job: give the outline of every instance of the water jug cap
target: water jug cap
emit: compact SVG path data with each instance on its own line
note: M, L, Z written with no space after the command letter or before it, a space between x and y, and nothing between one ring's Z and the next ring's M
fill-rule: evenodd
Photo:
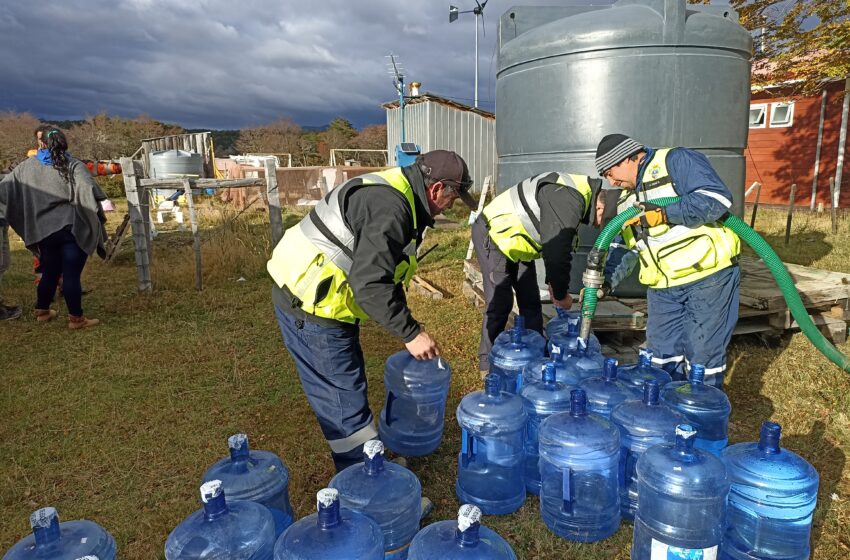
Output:
M607 358L604 363L603 376L606 379L616 379L617 375L617 369L618 361L614 358Z
M698 364L692 364L689 373L688 378L691 383L703 383L705 374L705 366Z
M88 555L75 559L78 560L99 560L99 557L95 555Z
M560 357L562 354L562 350L560 346L556 344L552 344L550 350L550 356L554 358L556 356Z
M208 503L222 494L222 480L212 480L202 484L200 488L201 499L204 504Z
M320 490L317 494L317 509L325 509L331 507L333 503L339 501L339 494L338 490L331 488L327 488Z
M543 381L547 383L554 383L556 380L556 367L554 361L550 361L544 364L542 377Z
M488 396L495 397L501 395L502 380L501 376L495 373L489 373L485 378L484 386L485 392Z
M577 317L570 317L567 321L567 334L570 336L574 336L578 335L579 331L579 327L580 319Z
M231 435L228 439L228 444L230 449L238 450L248 443L248 436L244 433L236 433L238 434Z
M691 425L687 424L681 424L676 427L675 431L675 435L685 440L691 439L696 437L697 431Z
M385 449L384 444L379 440L370 440L364 444L364 454L370 459L374 459L376 455L383 454Z
M639 353L639 364L644 365L650 365L652 361L654 354L654 350L647 348L640 348Z
M480 523L481 515L481 510L476 506L469 504L465 504L460 507L458 514L458 527L459 531L464 532L476 523Z
M586 414L587 398L585 390L581 389L573 389L570 393L570 414L573 416L582 416Z
M32 529L41 528L49 528L55 518L58 522L58 514L55 508L51 507L45 507L33 512L30 517L30 524Z

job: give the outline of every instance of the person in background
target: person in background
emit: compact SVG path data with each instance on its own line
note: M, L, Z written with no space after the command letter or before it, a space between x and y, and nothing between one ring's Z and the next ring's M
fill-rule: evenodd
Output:
M38 321L47 322L57 317L57 311L50 308L55 296L60 276L64 278L64 297L69 313L68 327L74 330L98 325L99 320L85 318L82 307L80 277L89 256L95 253L104 256L105 230L103 226L105 219L99 202L107 199L83 163L69 155L66 137L58 128L44 125L35 131L38 144L37 156L24 161L0 182L0 220L5 220L23 240L27 247L38 252L42 264L43 276L36 289L37 295L35 314Z
M287 349L293 359L303 389L325 436L337 472L362 460L363 444L379 437L368 401L365 363L359 337L361 321L372 318L391 335L401 340L410 354L418 360L433 359L441 353L438 343L410 313L404 290L416 271L416 251L426 228L434 226L434 217L453 205L459 197L472 209L476 203L468 191L471 185L467 165L459 155L451 151L437 150L418 156L413 164L355 177L332 190L299 224L287 229L266 267L274 282L272 293L276 316Z
M618 213L637 205L642 213L625 223L622 233L628 252L623 262L606 262L606 278L615 287L618 280L628 276L635 263L640 262L640 282L648 286L647 345L655 351L653 362L679 378L683 375L688 364L705 364L705 383L721 387L726 366L726 350L738 319L740 276L738 264L740 241L737 235L719 222L732 205L732 195L704 155L686 148L649 148L622 134L611 134L601 139L596 152L596 166L599 172L613 186L623 190L618 202ZM678 201L663 207L653 203L657 198L680 197Z
M485 302L479 352L479 369L482 376L489 371L489 355L495 338L504 330L512 308L515 294L520 313L525 319L526 327L542 333L543 325L542 308L534 260L542 256L551 300L558 307L569 309L573 302L568 292L571 272L571 255L578 240L577 230L580 223L595 225L597 200L603 180L581 175L546 172L529 178L505 190L491 201L474 221L471 234L482 276Z

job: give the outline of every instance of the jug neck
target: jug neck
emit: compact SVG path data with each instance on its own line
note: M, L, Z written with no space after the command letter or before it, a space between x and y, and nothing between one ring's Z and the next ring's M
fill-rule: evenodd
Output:
M523 333L525 329L525 320L524 316L520 315L517 315L514 321L514 327L512 328L519 330L520 333Z
M50 507L37 510L30 517L30 521L36 545L38 547L46 546L58 541L60 538L61 531L60 531L58 514L54 508Z
M570 394L571 398L570 403L570 415L574 417L587 416L587 401L586 392L582 389L573 389Z
M371 440L364 444L364 470L368 476L376 476L384 470L384 448L383 443L379 440Z
M573 318L568 321L567 328L567 336L574 338L578 337L580 333L580 322L578 318Z
M554 362L549 362L544 365L542 380L545 385L550 388L554 388L556 385L556 370Z
M338 491L331 489L324 489L317 494L318 525L322 529L329 529L339 525L341 521Z
M248 442L248 438L245 433L231 435L228 441L231 459L233 463L244 463L250 458L250 452Z
M462 547L473 547L477 545L479 541L479 535L481 512L479 508L473 505L467 504L463 504L459 510L458 515L458 520L456 532L456 541Z
M653 380L647 380L644 384L643 403L648 406L657 406L659 403L659 399L660 387L657 381Z
M520 327L516 326L510 330L510 335L511 343L515 345L522 344L522 336L525 329Z
M648 349L641 349L639 355L638 361L638 365L642 367L650 367L652 364L652 359L654 355L653 351Z
M200 489L201 497L203 503L204 513L205 520L211 521L220 517L228 512L225 496L222 486L222 482L218 480L214 480L203 484Z
M767 454L778 454L780 450L781 426L776 423L768 421L764 421L761 428L760 438L758 446L760 450Z
M603 371L603 378L608 381L616 380L617 376L617 360L613 358L607 358L605 361Z
M688 378L689 378L689 382L693 385L700 385L704 384L705 370L704 366L698 364L694 364L691 368Z
M501 378L498 374L490 373L485 378L485 387L484 385L485 394L489 397L499 397L501 394L501 389L502 383Z
M456 534L456 541L463 547L473 547L477 545L480 539L479 535L480 523L475 523L464 531L457 529Z
M682 457L690 458L694 456L694 446L697 432L693 426L686 424L681 424L676 427L675 436L676 436L675 449Z

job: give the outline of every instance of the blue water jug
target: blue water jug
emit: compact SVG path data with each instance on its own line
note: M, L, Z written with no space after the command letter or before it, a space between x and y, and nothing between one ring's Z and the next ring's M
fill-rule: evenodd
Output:
M557 382L555 364L549 361L544 368L543 379L524 386L521 392L528 417L525 442L525 483L527 492L538 495L540 491L540 483L538 436L539 428L543 420L556 413L568 411L570 407L570 391L576 387Z
M201 485L200 491L203 508L192 513L171 532L165 544L165 560L197 560L213 558L243 558L247 560L271 560L275 540L273 515L264 505L249 501L233 501L227 503L221 480L212 480Z
M600 353L591 352L580 343L575 350L564 358L566 374L565 378L582 380L602 375L605 361L605 357Z
M565 328L554 329L547 331L549 338L548 346L550 353L553 346L559 346L565 354L572 354L577 350L580 333L581 320L580 316L568 318L565 323ZM597 337L591 333L588 340L585 345L589 354L601 354L601 344Z
M278 456L268 451L250 450L247 435L242 432L228 437L230 457L219 460L203 474L203 482L222 480L223 489L230 501L253 501L267 506L275 519L275 537L279 536L293 521L288 489L289 483L289 471Z
M501 344L506 344L511 342L511 333L513 329L518 329L521 334L521 340L535 352L540 356L544 355L546 351L546 340L540 332L525 328L525 319L521 314L515 317L513 327L499 334L494 341L494 346Z
M675 443L675 429L677 425L688 422L683 416L659 400L660 387L658 381L649 380L644 383L642 400L629 400L615 406L611 414L611 419L620 431L621 444L620 457L620 495L622 516L630 520L634 518L638 501L638 487L635 466L638 459L646 450L654 445Z
M384 560L383 534L379 525L368 516L340 507L338 490L327 488L317 494L317 512L299 520L289 527L278 539L274 548L274 560Z
M552 346L550 353L550 357L543 357L537 358L528 363L523 370L522 379L522 385L542 381L544 368L551 363L555 369L556 380L561 383L578 386L576 385L584 378L579 376L580 370L571 366L570 357L565 355L558 346Z
M620 447L619 431L611 421L597 414L588 414L586 394L582 389L574 389L571 393L571 411L554 414L542 422L539 435L540 469L541 478L540 507L543 521L553 533L566 539L583 542L591 542L607 538L617 531L621 520L618 487L618 467Z
M550 338L554 335L560 334L566 332L569 328L570 321L581 321L581 310L569 311L556 306L555 307L555 316L546 324L545 329L546 337Z
M693 426L682 424L675 429L675 443L657 445L650 448L638 459L636 467L638 482L638 507L635 518L631 560L654 560L658 558L673 560L684 560L716 558L723 530L723 524L730 484L726 468L717 457L694 446L697 433Z
M467 504L460 507L457 521L440 521L427 526L418 533L411 544L408 560L516 560L516 556L509 544L495 532L480 524L481 510L475 506Z
M485 513L495 515L511 513L521 506L526 496L524 477L524 441L527 418L522 397L501 390L501 378L492 372L485 377L485 389L465 395L457 409L457 419L462 431L461 450L458 457L459 462L456 493L461 502L475 504Z
M720 558L724 560L804 560L809 558L812 517L816 504L819 479L817 471L805 460L796 454L779 447L781 428L774 422L764 422L761 429L760 441L756 443L738 443L723 450L722 459L727 467L731 481L725 530Z
M341 507L366 515L378 523L383 533L385 555L386 559L401 560L407 559L408 547L413 537L419 529L421 501L421 485L416 475L406 468L395 463L384 461L384 446L380 440L371 440L364 445L364 463L350 466L339 473L331 480L329 487L338 490Z
M443 436L445 408L450 384L451 370L447 362L440 357L430 360L417 360L405 350L390 356L385 364L384 375L386 398L379 420L379 435L387 448L400 455L413 456L422 456L430 454L438 448Z
M641 394L639 390L634 386L618 379L617 359L608 358L605 362L601 377L588 378L579 383L579 387L585 391L587 395L588 411L610 418L613 408L624 401L639 399Z
M525 343L522 338L522 331L519 327L515 327L509 331L511 339L507 342L501 342L494 345L489 355L490 373L499 375L502 383L502 390L510 393L517 394L521 387L523 370L528 363L535 359L544 356L541 348L534 348Z
M115 540L108 532L96 523L86 520L77 520L60 523L57 511L51 506L34 511L30 517L32 533L19 541L3 556L3 560L73 560L90 555L95 556L100 560L115 560L117 556Z
M618 379L624 382L631 384L642 390L645 381L654 380L662 387L672 381L671 375L664 370L653 366L652 363L653 351L649 349L640 348L637 364L621 367L618 370Z
M662 388L661 401L683 415L697 431L695 447L709 451L718 457L728 442L728 424L731 407L730 401L723 391L703 383L704 369L703 365L694 364L691 368L688 381L674 381Z

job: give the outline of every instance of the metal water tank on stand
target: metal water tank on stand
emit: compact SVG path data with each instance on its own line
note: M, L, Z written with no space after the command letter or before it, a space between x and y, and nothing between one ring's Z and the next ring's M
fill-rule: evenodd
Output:
M151 153L149 157L149 174L151 178L169 178L189 176L200 177L203 173L203 163L201 155L193 151L175 150L156 151ZM168 199L176 193L178 189L158 189L155 194Z
M737 14L727 5L690 5L684 0L620 0L614 4L560 7L512 7L500 20L499 57L496 91L497 119L498 188L502 190L538 172L553 171L599 176L594 164L596 145L606 133L625 133L652 147L690 147L705 154L733 194L733 213L742 214L745 165L743 153L747 139L752 37L737 21ZM599 230L581 226L579 250L573 260L570 292L579 292L587 254ZM635 279L620 287L622 295L636 295L644 291Z

